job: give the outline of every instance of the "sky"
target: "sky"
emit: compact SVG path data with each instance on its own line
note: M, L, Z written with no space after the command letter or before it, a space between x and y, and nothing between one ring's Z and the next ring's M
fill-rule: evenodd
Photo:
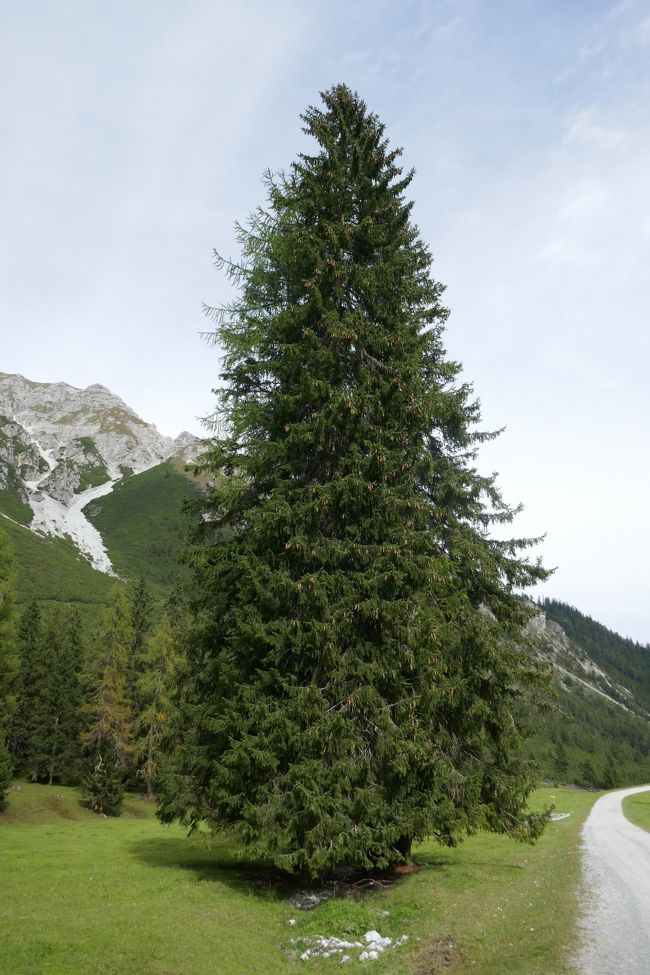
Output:
M433 275L447 285L448 325L445 344L481 400L485 427L507 429L481 452L480 470L497 471L505 499L525 505L513 528L518 536L547 536L538 551L555 574L536 594L556 596L642 644L650 642L650 516L648 507L650 398L650 0L400 0L238 0L139 1L35 0L5 5L0 44L0 370L42 381L106 385L165 434L201 433L219 381L219 351L206 346L202 303L217 304L229 294L227 284L212 265L212 250L237 255L233 224L264 201L263 172L284 170L307 145L298 116L332 84L344 81L364 98L417 173L409 191L415 220L434 257Z

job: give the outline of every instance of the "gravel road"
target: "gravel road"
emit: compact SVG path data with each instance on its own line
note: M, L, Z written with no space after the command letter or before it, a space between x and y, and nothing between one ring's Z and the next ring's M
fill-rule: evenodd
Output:
M611 792L595 802L583 830L584 876L583 898L584 911L581 923L581 947L575 962L576 971L582 975L650 975L650 833L631 824L623 815L621 801L627 796L650 790L650 785Z

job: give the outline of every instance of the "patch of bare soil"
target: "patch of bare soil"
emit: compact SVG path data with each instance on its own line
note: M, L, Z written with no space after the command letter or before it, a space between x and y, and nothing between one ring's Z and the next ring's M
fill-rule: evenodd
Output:
M457 943L452 938L445 937L429 942L419 955L417 959L416 975L438 975L452 970L461 959L463 954Z
M148 812L145 804L148 800L143 800L139 805L138 802L128 802L124 803L122 808L123 812L132 817L137 818L143 818L147 816Z
M65 797L59 794L51 794L45 797L44 806L57 814L59 818L69 820L78 818L73 810L66 804Z

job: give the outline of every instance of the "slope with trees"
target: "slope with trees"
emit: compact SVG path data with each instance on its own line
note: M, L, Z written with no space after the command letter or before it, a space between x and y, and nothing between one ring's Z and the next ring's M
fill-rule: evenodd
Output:
M302 154L286 176L266 179L270 203L238 231L243 255L239 264L217 259L241 291L234 303L212 312L218 324L213 338L225 349L223 391L216 417L228 432L211 447L206 469L214 481L194 537L194 620L180 677L173 773L168 777L159 815L195 826L200 820L233 828L250 849L287 869L314 875L343 862L377 868L407 858L412 841L431 834L450 844L479 826L533 838L542 821L525 810L535 774L517 754L524 732L521 715L530 713L544 680L530 656L516 644L530 612L517 593L545 576L545 570L522 554L529 541L498 542L489 536L490 525L510 522L515 512L504 502L492 477L482 477L473 466L477 448L488 435L478 431L479 407L441 343L447 312L441 302L443 287L430 278L431 257L410 218L411 204L403 197L413 175L403 173L376 116L344 85L324 93L324 107L305 112L305 131L317 142L315 155Z
M650 777L650 656L648 649L625 639L568 605L554 600L545 599L539 604L543 614L536 621L547 620L536 627L538 648L557 671L557 704L544 715L530 746L545 775L557 781L602 788L646 782Z
M650 647L619 635L569 604L553 599L545 598L540 604L546 616L561 626L569 638L580 647L595 663L616 680L620 681L633 692L638 701L650 710Z

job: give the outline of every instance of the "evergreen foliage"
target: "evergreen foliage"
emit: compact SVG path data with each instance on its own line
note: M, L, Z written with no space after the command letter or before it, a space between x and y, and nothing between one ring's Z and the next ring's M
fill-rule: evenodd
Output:
M131 620L131 607L121 588L115 586L109 606L104 610L90 698L84 708L87 721L83 739L85 758L85 768L82 784L90 806L98 812L118 812L124 790L124 783L130 764L133 750L132 733L132 708L127 693L127 677L129 670L129 654L133 639Z
M558 697L559 709L550 710L539 722L535 736L529 743L529 750L545 776L554 781L594 788L606 788L610 777L608 769L609 758L613 755L620 785L642 784L650 779L650 726L646 717L624 709L563 676L563 683L572 684L568 690L559 689ZM558 748L562 757L558 767Z
M620 682L633 691L635 698L648 709L650 709L650 647L621 636L568 604L552 599L546 598L541 601L540 605L547 617L562 626L568 637L587 653L589 657L616 681Z
M139 775L145 784L148 797L153 798L158 771L159 751L169 723L171 707L170 694L170 686L175 657L174 636L169 618L165 612L147 647L146 654L143 659L143 671L138 681L138 699L139 703L135 723L136 745L136 757Z
M124 783L125 775L122 760L110 742L88 752L88 760L81 781L83 795L90 809L98 813L108 815L119 815L124 798L125 788Z
M75 779L80 749L81 709L80 673L82 664L81 623L78 611L55 608L47 625L43 623L40 607L33 601L21 616L18 640L21 662L18 684L18 707L11 734L12 751L17 770L29 776L32 781L71 781Z
M0 731L0 813L7 807L7 795L13 776L13 766L8 748L7 748L3 733Z
M12 750L17 770L25 774L34 782L44 777L48 753L48 734L50 727L48 718L49 692L51 673L51 661L45 637L40 606L33 600L22 614L19 627L18 640L20 659L20 668L18 684L18 707L12 730Z
M6 807L6 797L13 774L13 766L6 742L6 737L15 706L14 684L18 667L14 626L14 614L15 582L13 556L7 536L0 527L0 812Z
M558 708L550 709L540 721L535 735L529 744L530 751L546 776L556 781L598 788L612 788L611 783L630 785L646 782L650 776L650 726L647 719L650 706L650 649L623 637L568 604L547 597L538 603L548 619L560 625L575 647L601 668L615 684L622 685L620 692L596 672L590 672L587 679L607 697L589 690L565 670L558 685Z
M15 586L14 559L9 540L4 530L0 527L0 738L6 732L15 706L14 684L18 668L18 658L16 650L14 619Z
M213 443L205 466L213 485L194 536L194 622L180 674L174 773L166 779L159 815L194 827L201 820L235 829L250 850L287 869L314 876L342 862L379 868L408 856L412 840L433 834L449 845L479 826L532 839L544 820L525 811L534 771L519 758L521 699L534 699L540 678L529 656L515 643L530 612L516 592L546 575L544 569L521 554L530 541L495 541L489 527L510 522L515 512L503 500L492 477L481 476L473 466L477 448L489 435L476 431L480 408L441 344L447 313L441 302L443 287L430 278L431 256L410 219L411 204L403 197L413 175L398 167L399 150L390 149L381 122L349 88L338 86L323 94L324 108L307 109L304 130L317 141L315 155L301 154L287 175L267 179L269 208L257 211L239 234L243 257L239 264L217 258L241 292L229 307L211 310L218 326L213 337L225 349L222 402L214 418L228 433Z
M131 601L131 621L132 639L129 654L129 667L128 692L132 700L137 703L137 685L145 667L146 643L149 633L152 608L152 597L144 579L140 578L135 587Z
M70 781L75 780L80 754L81 714L81 695L80 678L83 656L81 637L81 621L78 611L74 610L65 615L56 614L48 630L47 644L50 652L51 669L48 691L48 716L49 728L47 777L49 783L55 781Z

